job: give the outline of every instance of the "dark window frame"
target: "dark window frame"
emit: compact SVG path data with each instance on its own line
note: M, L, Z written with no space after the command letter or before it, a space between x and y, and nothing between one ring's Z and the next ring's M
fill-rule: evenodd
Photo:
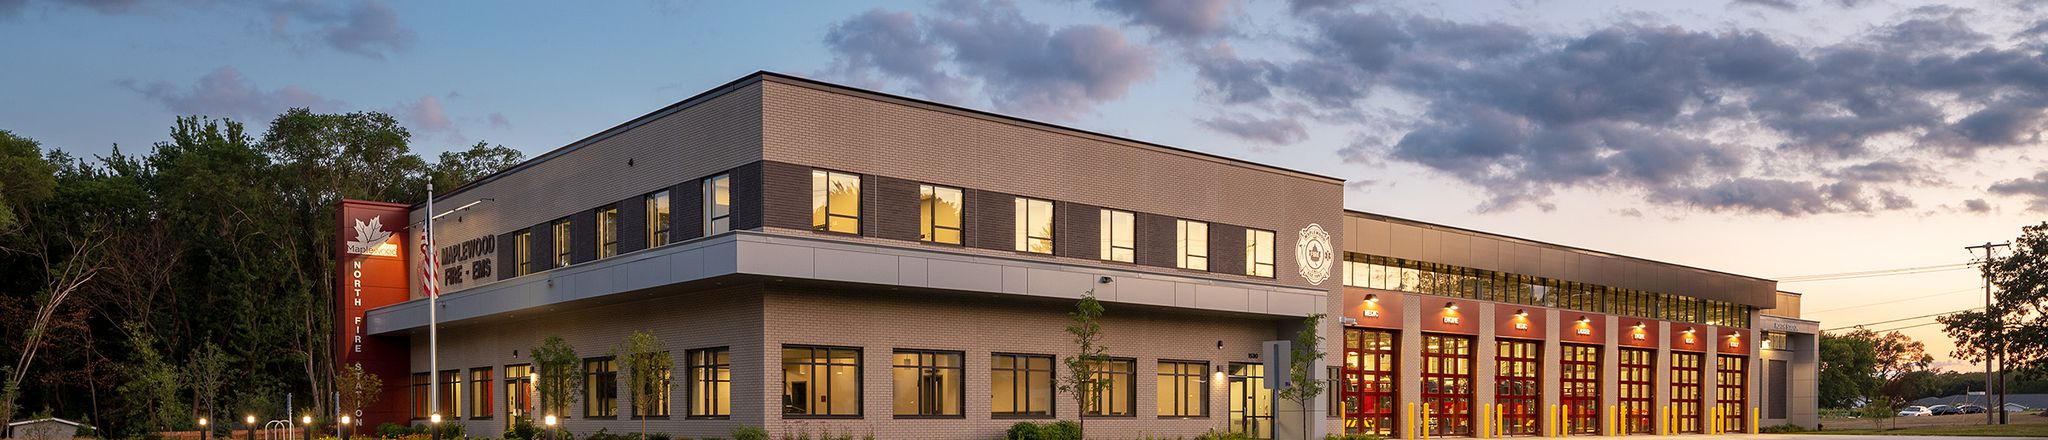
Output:
M703 228L704 236L710 236L731 231L732 202L731 197L731 173L721 173L704 178L701 183L703 195ZM720 182L724 184L726 199L723 215L718 214L720 206L717 201Z
M672 243L671 218L673 214L673 197L670 190L665 189L642 196L645 207L645 222L647 229L646 248L653 248Z
M1019 196L1013 201L1014 217L1013 234L1014 245L1012 249L1016 252L1039 255L1057 255L1059 244L1055 238L1058 225L1058 204L1051 200ZM1046 206L1046 236L1037 236L1029 228L1028 223L1036 223L1030 214L1032 203L1041 202ZM1031 244L1041 241L1045 244L1045 251L1041 252L1033 249Z
M596 259L603 259L618 256L620 240L618 228L619 222L619 208L615 205L595 209L593 216L596 226L595 230L597 238Z
M1167 359L1161 359L1156 362L1155 383L1159 379L1169 380L1175 388L1174 415L1158 411L1155 416L1162 419L1208 419L1211 414L1209 402L1211 398L1210 373L1213 367L1206 361ZM1182 400L1185 389L1191 382L1199 391L1195 411L1183 407L1190 403ZM1201 371L1189 375L1185 370L1186 366L1199 366ZM1170 373L1166 367L1170 364L1180 367Z
M819 177L823 176L824 190L822 205L823 219L818 218L813 214L812 230L815 232L856 236L863 235L864 229L863 219L864 215L862 207L866 190L863 174L819 168L813 168L811 172L812 178L811 186L813 209L819 209ZM851 215L833 213L835 212L831 194L834 177L844 178L851 177L854 183L853 211ZM831 230L834 219L850 219L854 227L852 232Z
M804 349L810 351L809 361L794 363L813 369L812 377L826 377L826 386L811 390L814 395L824 395L828 414L819 414L809 413L810 406L805 406L807 413L790 413L792 408L788 403L790 392L787 368L793 364L786 356L782 359L784 399L782 418L787 419L859 419L865 417L865 380L861 377L864 373L864 351L861 347L788 344L781 346L782 350ZM852 414L832 414L830 408L831 396L830 367L843 365L831 363L831 353L835 350L851 350L855 360L851 365L854 370L854 407ZM817 376L815 369L823 368L828 374Z
M1265 278L1277 278L1277 255L1278 237L1275 231L1251 228L1246 228L1246 253L1245 257L1246 267L1244 275ZM1271 237L1266 241L1270 244L1263 249L1264 263L1259 262L1261 250L1257 244L1257 238L1263 236ZM1264 275L1259 272L1260 268L1264 268ZM1347 261L1347 269L1350 267Z
M1185 219L1175 219L1176 234L1175 267L1181 269L1199 271L1209 271L1210 250L1208 248L1211 224L1204 221ZM1201 227L1201 236L1197 238L1191 236L1191 228L1198 223ZM1200 245L1200 254L1196 256L1194 249L1196 245ZM1190 267L1199 261L1200 267Z
M514 276L523 276L532 273L532 263L533 257L531 253L531 239L532 234L531 230L523 230L515 234L513 254L515 263Z
M926 243L965 246L965 226L967 215L965 190L958 187L926 183L920 183L919 188L919 200L920 222L919 229L920 241ZM936 202L928 205L923 200L930 198L936 201L941 190L953 192L959 203L955 212L958 216L954 219L954 227L939 226ZM956 241L950 243L938 240L936 233L942 230L951 230Z
M1136 248L1138 244L1137 237L1136 212L1107 208L1102 208L1100 214L1100 260L1135 264ZM1126 238L1130 246L1116 246L1116 227L1118 223L1117 215L1122 213L1129 222L1130 229ZM1118 259L1115 253L1120 250L1126 251L1129 259Z
M584 393L582 401L582 416L588 419L618 419L618 366L616 358L609 356L583 358L583 376ZM597 386L601 382L607 382L612 386L604 387ZM601 403L609 403L609 405L592 407ZM603 371L596 368L601 367L609 367Z
M628 389L626 400L628 407L628 417L632 420L665 420L670 418L673 412L673 361L669 367L660 371L662 378L659 394L661 397L657 407L661 410L660 414L641 415L636 393L640 391L629 382L625 384ZM650 356L669 357L670 351L662 351L655 353L645 353ZM625 366L630 368L630 363Z
M729 419L731 415L731 348L722 346L686 350L685 355L687 382L686 419ZM714 406L719 396L719 384L724 384L723 392L728 404L722 413L715 408L700 413L704 406ZM724 354L725 359L723 363L719 362L719 354ZM709 374L699 375L699 371L708 371ZM724 379L720 379L720 371L724 372ZM711 393L700 397L699 392ZM703 354L701 363L698 356Z
M1129 384L1122 394L1122 405L1123 414L1106 413L1109 408L1100 401L1112 391L1099 390L1088 405L1082 405L1080 416L1087 418L1133 418L1137 416L1136 406L1137 396L1137 363L1135 358L1110 357L1090 368L1091 376L1108 376L1098 379L1114 383L1120 375L1127 378ZM1112 371L1105 366L1120 364L1128 366L1123 372ZM1091 406L1098 407L1103 414L1092 414Z
M960 419L965 417L966 405L965 383L966 361L965 351L917 349L894 349L891 358L891 367L892 392L891 401L893 418L902 419ZM918 414L903 414L894 412L895 394L894 373L899 369L934 370L953 370L958 382L954 394L960 405L957 414L944 414L944 408L939 409L937 414L928 414L924 413L926 407L933 406L924 398L935 396L923 388L924 382L918 382ZM923 364L927 356L951 356L957 361L955 366L947 367ZM910 366L900 365L895 362L895 356L908 354L917 356L919 364Z
M490 367L469 368L469 378L471 393L469 401L468 418L474 420L487 420L493 418L495 411L495 370Z
M533 380L530 375L534 373L532 364L508 364L503 367L503 382L506 392L505 409L507 413L507 429L521 417L532 418L532 411L544 410L539 408L533 408L536 395L532 392ZM519 368L526 373L516 376L512 374L515 368ZM523 400L520 405L515 406L514 401Z
M573 223L571 218L564 217L550 223L551 231L551 239L553 246L551 250L554 254L554 267L558 268L571 266L575 263L571 254Z
M990 368L991 374L991 417L999 419L1048 419L1056 417L1059 400L1057 389L1058 360L1056 356L1041 354L992 352ZM1012 387L1021 386L1013 389L1013 408L1024 407L1025 411L995 412L993 402L995 394L994 374L996 370L1010 371L1012 375ZM1030 374L1043 371L1046 377L1047 408L1044 412L1029 410L1032 393ZM1029 365L1029 359L1044 359L1048 361L1045 369L1032 369ZM1013 367L1004 369L997 366L996 357L1006 357L1011 359Z

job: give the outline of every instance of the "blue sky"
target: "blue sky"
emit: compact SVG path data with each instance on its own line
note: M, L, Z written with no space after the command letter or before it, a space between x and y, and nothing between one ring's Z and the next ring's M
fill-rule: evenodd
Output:
M161 139L177 114L205 114L261 125L290 105L331 112L370 110L396 114L412 131L415 150L429 154L488 140L536 155L753 71L770 70L920 97L1351 179L1347 203L1351 208L1765 277L1938 265L1966 261L1962 245L2009 238L2048 211L2048 175L2041 139L2048 112L2048 6L2013 0L1936 3L1891 0L1595 1L1113 0L877 2L316 2L302 1L0 0L0 127L82 155L105 154L115 144L136 152ZM1806 308L1830 327L1971 307L1972 271L1782 285L1809 294ZM1950 349L1932 326L1909 329L1940 357ZM1868 303L1924 297L1879 308Z

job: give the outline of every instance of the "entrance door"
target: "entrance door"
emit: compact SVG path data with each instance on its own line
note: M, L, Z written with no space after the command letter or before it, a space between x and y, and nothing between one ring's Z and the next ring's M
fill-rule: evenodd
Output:
M1338 396L1342 403L1342 414L1345 432L1349 434L1370 434L1390 437L1394 435L1397 424L1395 405L1397 395L1396 368L1397 362L1396 333L1392 331L1358 328L1346 328L1345 335L1342 381Z
M1717 406L1721 417L1721 429L1726 432L1741 432L1746 430L1747 402L1747 358L1743 356L1719 355L1718 360Z
M1623 433L1634 434L1654 434L1654 365L1655 351L1645 349L1621 348L1618 353L1619 357L1618 380L1618 398L1620 405L1621 429Z
M1561 365L1561 400L1567 421L1568 434L1598 435L1601 420L1600 369L1600 346L1564 344L1562 348Z
M1272 428L1273 417L1272 396L1264 383L1264 369L1262 364L1240 363L1231 363L1229 367L1229 423L1232 432L1243 433L1255 438L1269 438L1273 435Z
M1472 337L1428 334L1423 336L1423 369L1421 373L1422 397L1424 403L1428 405L1429 431L1430 436L1472 436L1473 364L1472 349L1473 341Z
M1674 425L1670 431L1676 433L1702 433L1701 417L1704 393L1703 386L1703 355L1696 353L1673 352L1671 370L1671 412Z
M1501 339L1496 341L1497 347L1496 401L1501 409L1501 432L1505 435L1539 435L1540 377L1540 342Z

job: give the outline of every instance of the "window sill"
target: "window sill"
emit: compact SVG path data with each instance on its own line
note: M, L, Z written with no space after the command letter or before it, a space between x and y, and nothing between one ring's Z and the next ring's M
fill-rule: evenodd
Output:
M684 420L729 420L731 415L714 415L716 416L707 415L705 416L686 416Z
M992 414L991 419L1013 419L1017 420L1028 419L1053 419L1057 417L1053 414L1049 413L1043 414Z
M616 420L619 418L616 416L585 416L584 419L591 420Z
M843 420L860 419L864 417L863 415L815 415L793 414L785 414L780 418L787 419L817 419L822 420L839 419Z
M1165 420L1205 420L1210 418L1210 416L1204 415L1194 415L1190 416L1158 416L1158 419Z
M891 418L901 420L930 419L964 419L964 415L893 415Z
M669 420L670 416L663 415L659 416L633 416L628 419L632 420Z

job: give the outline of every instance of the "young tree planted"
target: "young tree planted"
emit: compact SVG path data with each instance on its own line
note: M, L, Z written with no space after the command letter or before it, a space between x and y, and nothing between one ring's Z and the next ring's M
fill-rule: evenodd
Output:
M340 395L339 409L345 413L353 415L360 410L374 405L379 398L379 392L384 384L380 377L366 370L359 364L350 364L342 368L336 375L336 387Z
M627 380L633 415L641 420L641 438L647 437L647 418L657 415L652 412L666 395L669 389L672 358L663 350L661 340L646 331L637 331L630 336L614 355L626 360Z
M582 388L580 359L574 348L559 336L547 336L541 345L530 350L532 360L539 376L536 386L538 396L541 400L544 415L566 416L568 407L579 397Z
M1322 350L1323 337L1319 329L1325 314L1314 314L1305 318L1290 347L1289 380L1278 392L1280 398L1296 403L1302 414L1303 424L1301 430L1306 440L1312 431L1308 429L1312 420L1311 405L1316 397L1320 396L1326 389L1325 383L1315 377L1316 369L1315 364L1326 355Z
M1106 309L1096 300L1091 289L1076 303L1076 311L1069 313L1070 322L1066 329L1075 345L1076 353L1062 359L1068 374L1059 378L1059 392L1070 395L1081 410L1077 423L1085 439L1085 423L1090 402L1098 398L1099 391L1108 384L1110 378L1096 373L1105 367L1108 358L1106 354L1107 348L1101 344L1103 334L1099 319Z

